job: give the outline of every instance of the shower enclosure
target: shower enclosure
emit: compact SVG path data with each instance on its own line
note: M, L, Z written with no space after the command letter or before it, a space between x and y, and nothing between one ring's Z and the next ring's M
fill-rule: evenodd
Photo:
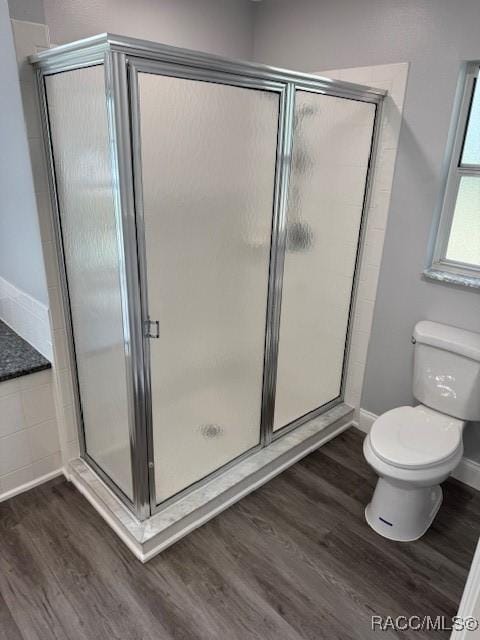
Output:
M343 400L353 301L383 91L117 36L101 35L35 55L50 170L51 186L80 435L81 456L141 521Z

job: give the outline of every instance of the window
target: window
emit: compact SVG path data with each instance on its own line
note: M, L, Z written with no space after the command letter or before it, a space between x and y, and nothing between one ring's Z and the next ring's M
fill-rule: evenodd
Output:
M470 63L467 68L462 85L463 90L459 108L456 129L450 152L450 164L434 253L431 266L425 273L428 277L480 288L480 98L479 63Z

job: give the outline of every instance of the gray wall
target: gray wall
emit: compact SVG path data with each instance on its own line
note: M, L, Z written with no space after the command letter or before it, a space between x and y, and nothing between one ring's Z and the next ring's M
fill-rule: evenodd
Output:
M412 361L411 331L417 319L429 319L480 332L480 294L474 291L427 281L420 276L427 260L432 221L436 215L441 193L444 155L461 61L480 59L480 2L476 0L295 0L266 0L256 6L254 57L258 61L310 71L325 69L409 61L410 66L402 128L371 339L362 402L363 408L378 414L399 405L411 403ZM480 430L469 427L466 436L467 456L480 459Z
M43 4L43 0L8 0L9 11L11 18L18 20L40 23L45 25L45 16Z
M168 44L206 51L233 57L250 58L252 51L252 26L253 4L248 0L94 0L87 2L83 0L44 0L46 21L50 29L51 42L58 44L107 31L114 33L158 41Z
M36 205L22 105L16 59L8 9L6 0L0 0L0 58L2 62L0 69L0 137L1 143L0 166L0 276L43 303L47 304L47 289Z

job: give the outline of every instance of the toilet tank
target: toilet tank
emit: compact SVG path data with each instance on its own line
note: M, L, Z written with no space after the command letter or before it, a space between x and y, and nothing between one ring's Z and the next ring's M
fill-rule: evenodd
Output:
M415 345L414 356L414 369L413 394L421 403L438 411L465 421L480 421L480 334L429 321L421 321L416 324L413 335L413 341Z

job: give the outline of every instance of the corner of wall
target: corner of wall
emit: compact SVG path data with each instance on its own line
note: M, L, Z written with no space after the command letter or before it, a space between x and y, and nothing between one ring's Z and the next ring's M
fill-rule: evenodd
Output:
M12 284L40 302L45 303L47 298L46 283L41 254L40 231L36 214L34 175L28 154L31 134L27 125L23 112L28 110L30 103L27 95L22 93L22 76L24 69L18 62L19 35L13 30L17 22L10 20L5 0L0 7L0 19L2 59L2 81L1 106L2 113L1 126L1 138L4 152L0 172L0 186L2 193L2 215L0 221L0 275Z
M21 21L27 21L35 23L45 23L45 14L43 2L42 0L31 0L27 1L23 0L8 0L8 6L10 17L13 19Z

